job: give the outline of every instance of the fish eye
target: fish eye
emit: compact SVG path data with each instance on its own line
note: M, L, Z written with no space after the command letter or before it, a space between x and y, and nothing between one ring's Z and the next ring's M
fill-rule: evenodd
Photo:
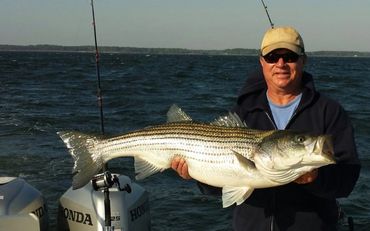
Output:
M301 143L305 141L305 137L303 136L297 136L296 139L297 142Z

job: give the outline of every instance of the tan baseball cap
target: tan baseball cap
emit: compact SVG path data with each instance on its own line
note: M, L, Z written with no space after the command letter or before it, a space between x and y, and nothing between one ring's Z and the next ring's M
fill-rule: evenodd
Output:
M276 27L268 30L265 34L262 41L261 48L261 52L262 56L263 56L276 49L281 49L283 48L288 49L300 55L304 54L304 44L301 36L300 35L294 28L290 27Z

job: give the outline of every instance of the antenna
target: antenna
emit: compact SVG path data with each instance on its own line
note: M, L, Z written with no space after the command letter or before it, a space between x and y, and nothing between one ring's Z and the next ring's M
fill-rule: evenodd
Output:
M261 0L262 3L268 18L269 22L271 26L271 28L274 28L274 25L270 17L269 13L267 9L267 7L263 0Z

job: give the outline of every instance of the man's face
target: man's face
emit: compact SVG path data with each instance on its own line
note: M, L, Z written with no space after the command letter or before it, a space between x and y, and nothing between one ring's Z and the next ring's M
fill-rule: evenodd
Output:
M277 49L260 58L260 62L262 66L264 76L269 89L273 90L288 91L295 91L300 89L301 79L305 62L305 56L300 56L293 52L287 49Z

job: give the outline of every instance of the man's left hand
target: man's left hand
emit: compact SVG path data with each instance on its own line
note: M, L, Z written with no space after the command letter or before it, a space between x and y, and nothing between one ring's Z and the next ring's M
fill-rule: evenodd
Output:
M294 182L298 184L305 184L313 182L317 177L318 175L318 169L316 169L303 175L296 179Z

